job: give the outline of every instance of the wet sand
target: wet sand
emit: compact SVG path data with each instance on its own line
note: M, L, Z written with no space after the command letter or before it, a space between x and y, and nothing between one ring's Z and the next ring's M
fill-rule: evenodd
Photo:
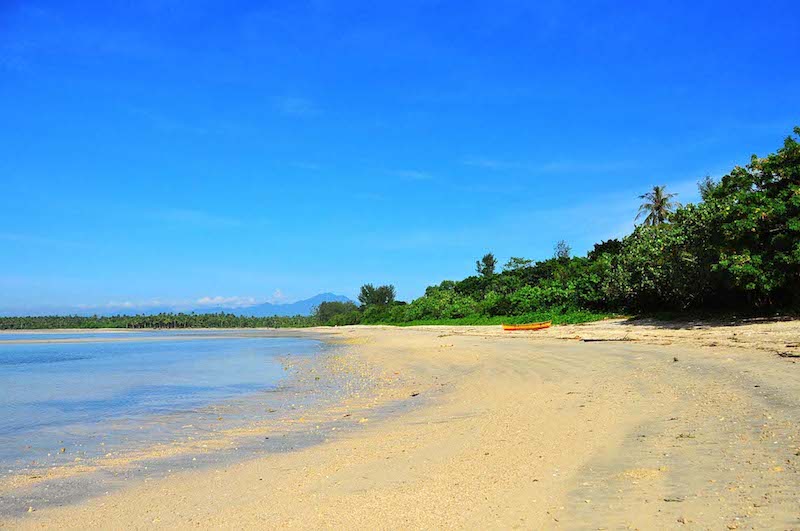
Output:
M352 327L294 332L328 339L348 346L342 361L378 371L381 391L364 397L355 416L346 401L330 412L326 431L341 422L353 427L312 446L200 471L184 471L64 507L37 509L21 518L0 523L8 528L253 528L260 527L433 528L591 528L800 529L800 359L791 358L798 350L800 323L795 321L736 325L688 323L666 327L652 323L611 321L589 325L556 327L543 332L505 334L496 327ZM389 416L370 413L389 404L414 404ZM579 339L616 340L583 342Z

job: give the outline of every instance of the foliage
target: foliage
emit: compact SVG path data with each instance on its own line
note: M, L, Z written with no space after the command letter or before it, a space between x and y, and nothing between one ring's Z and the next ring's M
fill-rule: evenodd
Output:
M608 301L634 310L719 308L759 310L765 308L796 307L800 302L800 145L796 138L788 137L777 153L761 158L754 156L746 167L737 167L717 182L707 179L700 183L703 202L676 209L668 224L640 227L623 240L622 251L614 258L608 285ZM800 128L795 128L795 135L800 136Z
M777 152L764 158L753 156L747 167L737 167L716 185L702 206L710 211L716 257L711 266L731 296L744 303L761 307L797 305L800 301L800 142L791 136L785 139L784 144ZM795 127L794 134L800 138L800 127Z
M492 277L495 273L497 261L492 253L487 253L478 261L476 261L476 270L479 275L485 277Z
M503 269L504 272L510 271L514 271L525 268L529 267L533 264L532 260L519 257L512 257L504 264Z
M201 314L161 313L156 315L80 316L44 316L22 317L0 317L0 329L79 329L124 328L136 329L143 328L263 328L306 327L318 324L315 318L305 316L283 317L279 316L263 317L248 317L225 313Z
M608 302L616 306L636 310L651 310L663 307L684 309L701 302L707 293L710 283L709 268L698 257L704 253L703 246L706 236L703 232L700 216L692 208L679 214L681 220L686 222L637 227L632 234L624 239L622 252L613 258L604 291Z
M559 240L556 244L554 248L554 258L561 260L566 260L570 258L572 253L572 250L565 240Z
M438 325L450 325L457 326L464 325L473 326L528 323L533 322L552 321L554 325L585 323L615 317L615 314L582 310L572 310L564 312L556 310L524 314L515 316L486 316L478 314L459 318L435 319L423 319L403 322L397 321L388 321L377 323L382 324L405 326Z
M591 260L599 259L603 255L617 255L623 250L623 245L621 241L617 239L609 239L593 245L593 249L588 253L587 257Z
M349 318L342 317L347 315L351 316L358 312L358 307L352 302L348 301L344 302L338 301L326 301L320 303L314 310L314 317L321 323L337 322L336 324L343 320L353 320Z
M361 287L358 299L362 306L366 307L373 306L384 306L394 303L396 296L396 291L394 285L385 285L376 287L371 284L366 284Z
M665 186L654 186L651 191L638 197L645 200L640 207L636 217L637 221L642 215L646 215L643 224L647 226L659 225L665 223L674 210L681 205L671 199L678 195L665 192Z
M698 190L703 201L710 199L718 183L710 176L706 175L698 184Z

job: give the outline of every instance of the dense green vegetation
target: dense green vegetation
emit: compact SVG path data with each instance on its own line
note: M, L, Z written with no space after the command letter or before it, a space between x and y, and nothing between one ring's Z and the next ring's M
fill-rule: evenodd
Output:
M203 327L268 327L363 324L489 324L552 320L556 323L589 321L617 313L709 311L716 310L753 312L800 308L800 144L798 127L777 152L764 158L753 157L746 167L737 167L718 181L706 178L699 183L702 202L680 206L662 185L641 196L643 203L637 218L644 217L643 223L621 240L601 241L584 257L573 257L566 241L557 242L552 258L536 262L514 256L497 272L497 259L490 252L476 262L476 274L459 281L447 280L428 288L423 296L407 304L395 300L395 287L364 285L358 297L360 304L331 302L321 303L314 316L253 318L224 314L201 315L163 314L153 316L0 318L0 328Z
M22 317L0 317L0 329L12 330L17 329L67 329L134 328L248 328L267 327L271 328L292 327L306 327L318 324L318 319L303 316L289 317L244 317L226 313L206 314L162 313L154 315L141 315L129 316L125 315L109 316L44 316Z
M397 324L454 322L464 324L535 321L549 319L559 322L572 318L586 320L611 313L729 311L750 313L781 310L797 310L800 305L800 142L800 128L796 128L777 152L764 158L753 156L747 167L737 167L717 182L707 177L699 183L702 202L681 206L662 185L639 197L644 201L637 217L644 220L624 239L599 242L585 257L573 257L566 242L558 242L552 259L537 262L512 256L499 273L495 272L497 260L489 253L476 262L476 275L459 281L446 281L427 289L425 295L408 304L363 305L360 311L338 315L329 321Z

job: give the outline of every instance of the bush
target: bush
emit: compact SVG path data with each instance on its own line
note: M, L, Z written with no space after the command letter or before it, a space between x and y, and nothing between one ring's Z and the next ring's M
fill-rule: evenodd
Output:
M331 321L338 318L342 315L352 314L354 312L358 313L358 307L352 302L329 301L320 303L314 310L314 315L320 324L331 324Z

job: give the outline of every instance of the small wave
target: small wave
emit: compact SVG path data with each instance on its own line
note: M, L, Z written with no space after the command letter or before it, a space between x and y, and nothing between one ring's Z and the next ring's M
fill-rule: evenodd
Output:
M0 366L30 365L33 364L46 364L84 360L93 358L93 356L68 356L61 355L57 356L28 356L21 358L8 358L4 359L0 358Z

